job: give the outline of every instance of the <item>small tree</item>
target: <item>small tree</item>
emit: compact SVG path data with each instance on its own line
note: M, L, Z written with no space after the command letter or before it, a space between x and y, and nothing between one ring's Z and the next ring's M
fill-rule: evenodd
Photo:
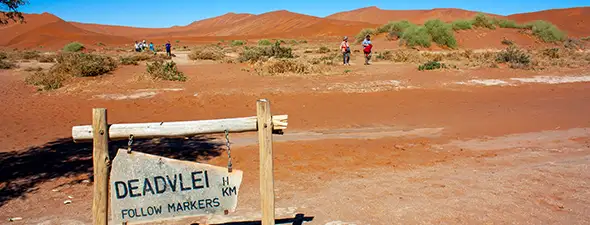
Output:
M0 13L2 14L0 17L0 25L4 25L8 24L9 21L20 22L24 22L24 17L21 12L18 11L18 8L23 5L28 4L28 0L0 0Z
M64 46L63 50L66 52L78 52L84 49L84 45L78 42L72 42Z

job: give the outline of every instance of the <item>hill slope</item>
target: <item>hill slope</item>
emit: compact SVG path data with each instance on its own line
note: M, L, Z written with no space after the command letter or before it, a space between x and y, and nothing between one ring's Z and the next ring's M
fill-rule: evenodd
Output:
M325 18L333 19L365 22L375 24L384 24L390 21L408 20L413 23L422 24L430 19L439 19L447 22L459 19L470 19L479 13L477 12L459 9L447 8L442 8L427 10L385 10L374 6L333 14L328 16ZM497 15L487 14L489 15L497 17Z
M554 24L564 31L566 31L569 36L577 37L581 37L590 36L590 7L578 7L580 8L557 9L535 12L530 13L516 14L507 17L522 23L537 20L545 20L550 22Z

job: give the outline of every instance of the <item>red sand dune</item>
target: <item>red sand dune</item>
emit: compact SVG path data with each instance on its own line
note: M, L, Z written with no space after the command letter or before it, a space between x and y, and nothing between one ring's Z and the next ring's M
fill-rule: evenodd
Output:
M459 19L470 19L479 13L477 12L451 8L442 8L427 10L385 10L374 6L334 14L326 17L326 18L333 19L365 22L375 24L384 24L390 21L394 21L407 20L413 23L422 24L430 19L438 19L447 22ZM487 14L493 16L498 17L497 15Z
M545 20L550 22L554 24L563 30L567 32L568 36L577 37L581 37L590 36L590 7L578 7L580 8L557 9L528 13L510 15L508 18L515 20L522 23L537 20Z
M19 35L23 34L41 26L54 22L61 21L61 19L51 14L47 13L41 14L28 14L24 15L26 23L21 24L17 23L11 22L7 25L3 26L0 26L0 33L3 35L0 35L0 46L6 46L8 42L9 42L14 38Z

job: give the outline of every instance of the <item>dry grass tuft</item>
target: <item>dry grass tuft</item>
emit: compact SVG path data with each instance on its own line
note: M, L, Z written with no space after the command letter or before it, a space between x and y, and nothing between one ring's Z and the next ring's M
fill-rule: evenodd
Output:
M192 50L190 54L187 56L192 60L215 60L213 61L221 60L225 58L225 56L223 52L223 48L218 46L206 46L208 47L197 48Z

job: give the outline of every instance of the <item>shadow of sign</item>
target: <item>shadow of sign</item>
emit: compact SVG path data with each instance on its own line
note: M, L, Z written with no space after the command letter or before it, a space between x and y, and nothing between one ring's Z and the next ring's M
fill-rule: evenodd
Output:
M307 217L303 214L296 214L294 218L290 218L278 219L275 220L275 224L286 224L301 225L305 222L309 222L313 220L314 216L309 216ZM240 222L231 222L219 224L211 224L214 225L262 225L261 221L242 221ZM197 223L193 224L191 225L201 225Z
M0 153L0 206L4 205L9 200L22 197L27 193L36 191L39 184L55 178L85 175L92 181L93 172L92 143L74 143L71 138L63 138L41 145L17 151ZM198 136L188 139L178 139L164 138L133 141L132 150L181 160L194 161L203 161L219 156L223 150L223 144L215 142L213 138L202 136ZM111 158L115 156L117 149L122 148L127 148L127 140L122 141L111 141L109 147ZM71 181L71 183L81 183L84 179Z

